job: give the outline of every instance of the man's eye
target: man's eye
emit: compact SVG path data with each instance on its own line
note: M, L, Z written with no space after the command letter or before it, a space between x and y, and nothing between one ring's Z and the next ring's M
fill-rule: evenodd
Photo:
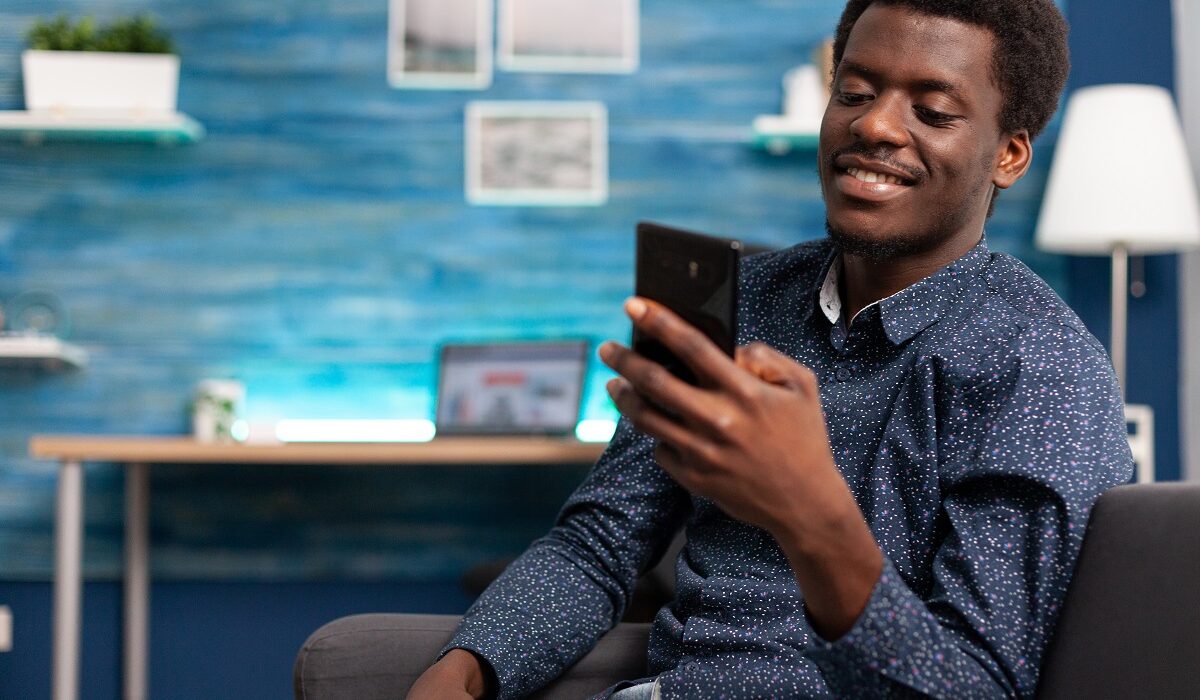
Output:
M841 103L850 106L854 106L863 104L869 100L871 96L864 94L856 93L840 92L838 98Z
M955 119L954 115L947 114L927 107L917 106L915 109L921 119L932 125L936 125L949 123Z

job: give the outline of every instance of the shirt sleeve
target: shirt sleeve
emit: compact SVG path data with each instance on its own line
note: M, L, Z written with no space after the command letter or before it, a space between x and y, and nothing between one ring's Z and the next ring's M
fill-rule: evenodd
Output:
M637 578L663 554L690 509L690 497L656 463L652 455L654 440L636 431L622 418L614 438L589 475L567 501L548 535L534 542L471 606L458 630L441 654L455 647L470 650L486 660L496 673L500 699L525 696L549 682L593 647L597 640L620 620Z
M932 585L917 591L888 560L863 613L849 632L835 642L811 635L808 651L837 697L1031 698L1036 690L1039 667L1073 572L1090 509L1100 492L1130 479L1132 467L1122 407L1111 366L1095 340L1069 327L1048 328L1026 328L1011 347L961 372L946 371L938 400L938 466L941 486L940 538L934 558Z

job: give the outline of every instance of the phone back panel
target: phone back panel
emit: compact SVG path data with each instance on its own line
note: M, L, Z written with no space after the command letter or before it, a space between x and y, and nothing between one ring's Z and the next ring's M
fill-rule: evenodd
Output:
M709 236L642 221L637 228L637 257L636 294L662 303L705 334L727 355L733 356L736 343L736 318L739 258L741 245L738 241ZM661 344L635 332L633 346L638 353L665 366L676 375L695 384L694 374Z

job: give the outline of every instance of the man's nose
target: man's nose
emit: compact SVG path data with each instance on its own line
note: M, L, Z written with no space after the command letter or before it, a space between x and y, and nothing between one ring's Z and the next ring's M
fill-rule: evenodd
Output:
M899 97L880 96L873 101L867 111L857 117L851 124L851 132L863 142L870 144L886 144L899 148L909 145L909 133L906 123L908 108Z

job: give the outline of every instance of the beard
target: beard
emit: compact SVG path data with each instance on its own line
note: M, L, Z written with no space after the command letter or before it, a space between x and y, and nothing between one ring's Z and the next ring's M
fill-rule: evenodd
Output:
M873 262L884 262L917 256L933 251L960 233L970 217L970 210L966 208L943 210L920 231L880 235L876 232L850 230L836 225L826 217L825 226L828 237L841 252ZM988 184L981 182L967 196L968 201L976 199Z
M825 226L828 237L842 253L862 258L874 262L882 262L917 255L935 247L943 237L939 236L931 242L932 236L893 236L881 240L856 232L851 232L835 226L826 218Z
M854 231L834 225L827 217L825 223L827 236L841 252L873 262L884 262L917 256L933 251L960 233L970 216L970 210L964 209L943 211L922 230L909 233L893 233L880 236L878 232ZM985 186L981 184L969 194L969 199L975 199ZM991 203L994 207L994 197Z

